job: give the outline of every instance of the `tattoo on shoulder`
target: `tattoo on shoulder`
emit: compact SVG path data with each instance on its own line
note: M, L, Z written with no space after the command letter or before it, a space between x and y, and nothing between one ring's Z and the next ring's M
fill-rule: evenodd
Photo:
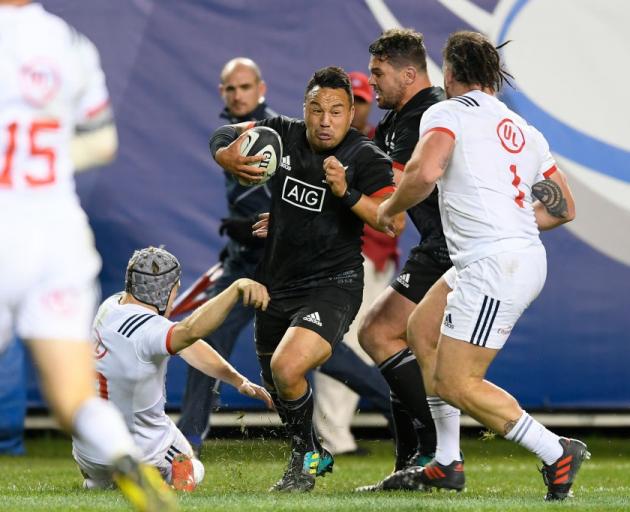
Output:
M568 214L568 209L566 200L559 185L550 179L546 179L534 184L532 187L532 195L541 202L552 216L560 218L565 218Z
M514 427L517 423L518 420L512 420L507 422L506 422L503 429L504 430L503 435L505 436L509 434L509 433Z

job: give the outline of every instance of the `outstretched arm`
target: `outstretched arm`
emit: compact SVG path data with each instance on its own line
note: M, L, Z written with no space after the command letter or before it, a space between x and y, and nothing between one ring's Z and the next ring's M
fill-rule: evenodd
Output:
M537 225L541 231L552 229L562 224L569 222L575 218L575 203L565 174L557 168L550 177L537 183L532 186L532 195L537 199L533 204Z
M411 157L406 166L402 179L393 195L382 203L379 208L378 215L379 229L387 231L392 229L392 225L394 217L427 198L433 190L437 181L445 171L451 156L455 142L451 136L441 131L429 131L418 142Z
M212 332L222 324L228 314L241 296L245 306L251 306L265 310L269 301L269 296L265 287L259 283L249 279L238 279L225 290L207 302L182 321L174 325L170 337L170 349L171 353L179 352Z
M180 352L179 355L189 364L198 370L208 375L231 385L237 389L241 394L264 401L269 408L273 408L273 403L270 395L264 388L253 383L240 373L218 353L204 341L198 340Z

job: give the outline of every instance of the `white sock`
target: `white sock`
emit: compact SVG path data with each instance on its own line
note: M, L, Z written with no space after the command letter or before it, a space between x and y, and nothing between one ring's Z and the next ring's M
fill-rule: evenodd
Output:
M559 442L560 438L537 421L524 411L516 424L505 437L508 440L513 441L532 452L542 459L543 462L548 465L559 459L563 452L562 447Z
M139 454L132 437L125 424L122 415L114 405L107 401L100 398L92 398L85 401L75 415L73 427L75 434L83 441L91 446L95 453L99 453L103 460L110 462L123 455L131 455L138 458Z
M428 396L427 399L436 428L437 438L437 445L435 458L437 462L443 465L449 465L455 460L461 460L460 455L460 410L452 406L437 396Z
M203 481L205 474L205 468L202 462L196 458L192 458L193 470L195 484L198 485Z

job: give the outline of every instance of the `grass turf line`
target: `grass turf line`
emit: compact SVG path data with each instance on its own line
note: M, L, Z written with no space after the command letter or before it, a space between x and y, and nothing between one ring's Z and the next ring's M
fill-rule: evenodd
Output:
M279 442L261 439L241 440L213 440L206 443L202 456L206 469L206 477L202 485L193 494L180 494L181 510L260 511L357 511L374 510L411 511L426 507L432 511L528 511L569 509L573 511L630 511L630 439L587 438L587 442L594 458L585 462L575 485L575 498L563 503L545 503L541 500L546 490L536 469L536 458L524 450L501 439L483 441L470 439L462 441L466 460L467 491L457 495L443 492L423 493L396 492L392 493L358 494L352 492L355 487L375 482L390 471L392 463L392 444L387 441L372 441L361 444L372 451L372 456L361 458L337 457L334 474L318 479L315 492L304 495L284 495L270 494L265 491L283 474L288 454L287 446ZM80 488L82 480L71 458L71 450L69 441L54 438L29 440L27 457L0 457L0 511L107 511L130 510L118 491L85 491Z

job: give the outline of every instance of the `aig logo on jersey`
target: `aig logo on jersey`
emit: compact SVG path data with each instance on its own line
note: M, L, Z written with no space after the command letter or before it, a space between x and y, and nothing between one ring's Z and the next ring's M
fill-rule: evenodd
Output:
M282 199L291 204L300 208L321 213L326 192L326 188L315 186L291 177L286 177L282 191Z

